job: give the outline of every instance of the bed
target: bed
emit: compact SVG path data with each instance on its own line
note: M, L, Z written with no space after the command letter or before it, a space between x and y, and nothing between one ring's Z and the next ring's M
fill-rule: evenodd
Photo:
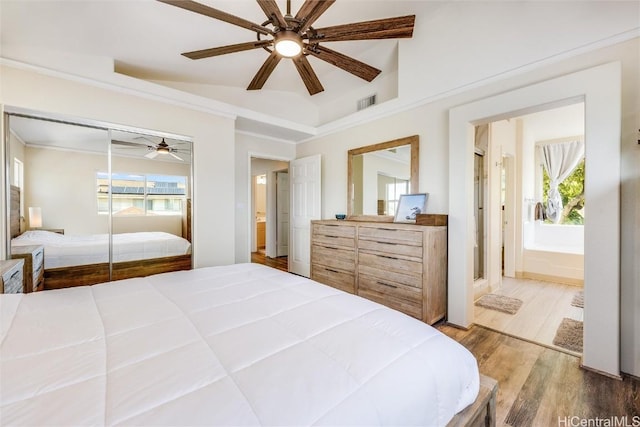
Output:
M494 422L495 382L479 375L476 360L464 347L426 324L384 306L295 275L257 264L239 264L182 271L95 285L28 294L0 295L1 328L0 333L0 425L46 425L355 425L483 425Z
M184 238L163 232L144 232L113 234L113 265L109 265L109 234L83 235L70 236L44 230L32 230L20 233L19 188L12 185L10 217L11 247L40 245L44 246L44 288L48 290L66 287L87 285L178 270L187 270L191 268L191 243Z

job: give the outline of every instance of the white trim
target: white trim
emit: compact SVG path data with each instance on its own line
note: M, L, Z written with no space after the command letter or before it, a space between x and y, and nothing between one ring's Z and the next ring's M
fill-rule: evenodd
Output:
M559 103L565 103L581 97L585 102L585 130L586 156L589 162L585 179L585 197L590 201L589 222L585 227L585 293L583 366L616 376L620 376L620 193L621 81L621 62L612 62L453 108L449 114L449 274L448 317L450 322L465 327L473 323L473 188L473 124L490 121L497 116L515 116L521 111Z

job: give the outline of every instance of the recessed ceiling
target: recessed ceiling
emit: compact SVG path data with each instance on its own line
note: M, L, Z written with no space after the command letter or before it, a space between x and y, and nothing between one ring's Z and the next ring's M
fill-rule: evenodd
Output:
M256 40L256 33L218 20L153 0L100 0L84 1L52 0L32 1L2 1L0 19L2 57L55 69L84 74L77 64L82 63L87 70L111 62L112 71L260 112L293 119L300 124L318 126L319 109L353 91L353 105L364 92L376 93L378 81L389 86L388 78L397 72L397 40L348 41L327 43L327 47L381 69L382 73L371 84L312 56L308 58L326 91L311 97L290 60L282 60L261 91L247 91L246 87L270 53L259 49L196 60L187 59L180 53ZM383 0L338 0L316 22L315 27L321 27L414 14L418 21L437 8L442 2ZM204 4L257 23L263 23L267 18L255 0L214 1L198 0ZM292 0L291 8L293 15L302 6L303 0ZM280 10L286 10L286 0L276 0Z

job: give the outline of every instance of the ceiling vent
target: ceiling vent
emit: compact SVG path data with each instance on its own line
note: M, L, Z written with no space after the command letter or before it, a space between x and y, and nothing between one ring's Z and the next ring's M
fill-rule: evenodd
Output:
M376 95L374 94L370 96L357 101L357 111L359 111L372 106L377 103L376 102Z

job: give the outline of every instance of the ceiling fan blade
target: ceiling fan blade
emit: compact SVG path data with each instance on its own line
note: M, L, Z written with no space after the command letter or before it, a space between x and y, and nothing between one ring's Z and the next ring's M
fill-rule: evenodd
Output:
M264 47L272 44L272 41L266 40L257 40L255 41L224 46L200 50L182 53L182 55L193 60L211 57L248 50Z
M257 0L260 6L268 18L271 19L273 24L283 29L287 27L287 23L284 18L275 0Z
M301 21L300 25L295 31L304 32L336 1L334 0L306 0L301 7L294 19Z
M160 154L156 151L150 151L150 152L144 155L144 157L151 159L153 159L159 155Z
M318 93L324 91L324 89L307 58L303 55L298 55L297 57L293 57L292 59L304 83L307 88L310 95L313 95Z
M182 158L172 152L169 152L170 155L176 159L181 161L185 161Z
M263 64L254 77L247 89L248 90L256 90L261 89L281 59L281 56L274 50Z
M305 50L307 52L315 57L325 61L369 82L371 82L382 71L367 64L338 52L319 45L316 45L311 48Z
M157 1L174 6L219 20L266 35L274 33L270 29L236 16L191 0L157 0Z
M140 148L144 148L149 147L145 144L142 144L133 142L117 140L113 139L115 140L111 140L112 145L118 145L122 146Z
M415 19L415 15L408 16L382 19L334 26L322 28L314 29L314 34L309 38L310 43L318 42L331 41L363 40L397 38L408 38L412 37Z

